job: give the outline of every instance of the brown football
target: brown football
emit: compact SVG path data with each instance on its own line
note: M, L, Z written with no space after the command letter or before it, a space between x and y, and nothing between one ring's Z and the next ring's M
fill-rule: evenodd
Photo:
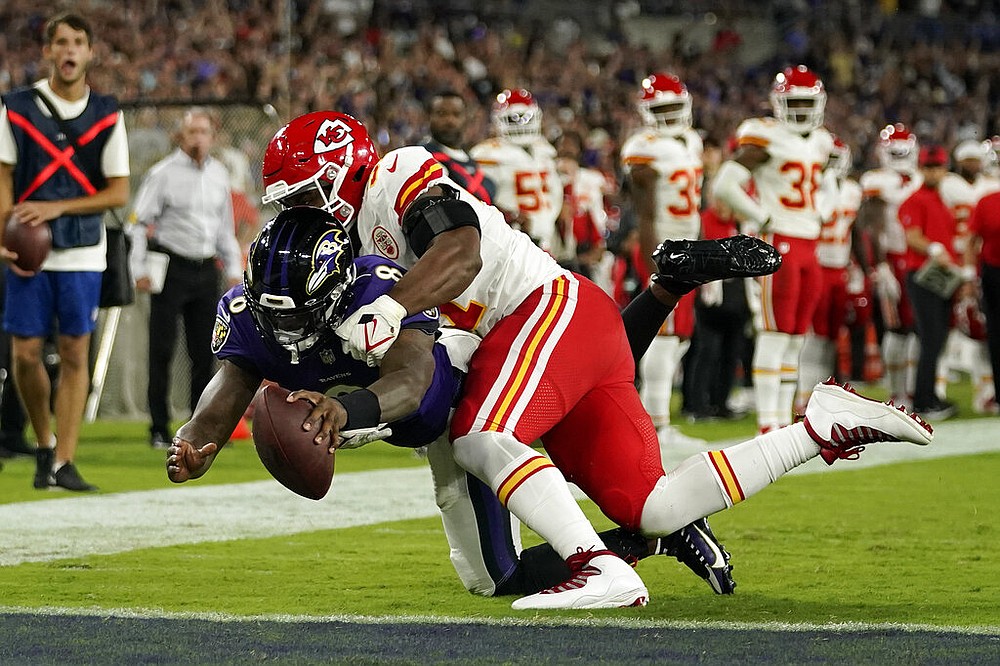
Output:
M35 272L42 266L51 248L51 230L48 223L34 225L22 224L13 214L9 217L4 234L3 245L9 250L16 253L18 257L13 263L24 271Z
M258 390L253 402L254 414L252 432L256 450L261 461L272 476L288 489L304 497L315 500L323 499L331 486L334 470L334 456L325 445L318 445L313 441L314 433L302 430L302 424L311 409L311 404L301 399L290 404L286 401L289 391L277 385L267 384Z

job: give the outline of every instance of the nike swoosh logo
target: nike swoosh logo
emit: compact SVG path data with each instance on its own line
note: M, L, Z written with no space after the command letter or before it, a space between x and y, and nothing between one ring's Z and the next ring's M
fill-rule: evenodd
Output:
M393 340L393 336L391 335L378 340L374 340L374 337L377 331L378 323L378 319L374 319L365 323L364 327L366 351L371 351L384 344Z
M398 160L398 155L393 157L395 158L394 159L391 166L387 167L386 170L391 173L391 172L395 172L397 166Z

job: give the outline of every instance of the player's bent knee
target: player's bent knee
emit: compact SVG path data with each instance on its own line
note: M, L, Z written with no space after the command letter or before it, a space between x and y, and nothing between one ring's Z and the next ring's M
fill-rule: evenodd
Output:
M478 432L464 435L455 439L453 443L455 461L467 471L487 483L506 465L530 449L508 434L495 432L486 433Z

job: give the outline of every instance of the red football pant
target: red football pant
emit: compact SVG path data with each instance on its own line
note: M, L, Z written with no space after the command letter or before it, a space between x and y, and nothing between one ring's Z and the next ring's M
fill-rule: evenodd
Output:
M816 241L773 234L763 234L762 239L772 244L782 254L782 265L774 274L758 278L761 285L761 310L763 330L803 336L809 329L817 303L817 296L822 283L821 268L815 256Z
M508 431L526 445L540 438L551 458L568 480L577 484L613 521L627 528L637 529L646 499L659 478L664 475L655 428L643 408L634 385L634 364L618 309L615 304L597 285L569 274L539 288L486 335L472 358L462 397L452 421L452 440L471 432Z

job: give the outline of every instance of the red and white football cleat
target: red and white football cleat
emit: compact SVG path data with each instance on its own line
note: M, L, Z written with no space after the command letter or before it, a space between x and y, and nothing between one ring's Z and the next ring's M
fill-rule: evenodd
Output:
M540 609L590 609L644 606L648 601L648 592L640 577L628 563L609 550L580 550L566 560L573 575L565 582L532 595L520 598L511 604L514 610Z
M933 438L933 428L920 417L907 411L904 407L882 402L859 395L848 385L841 385L831 378L815 387L807 405L804 424L809 435L821 448L820 455L830 466L838 459L856 459L868 444L890 441L901 441L921 445L929 445Z

